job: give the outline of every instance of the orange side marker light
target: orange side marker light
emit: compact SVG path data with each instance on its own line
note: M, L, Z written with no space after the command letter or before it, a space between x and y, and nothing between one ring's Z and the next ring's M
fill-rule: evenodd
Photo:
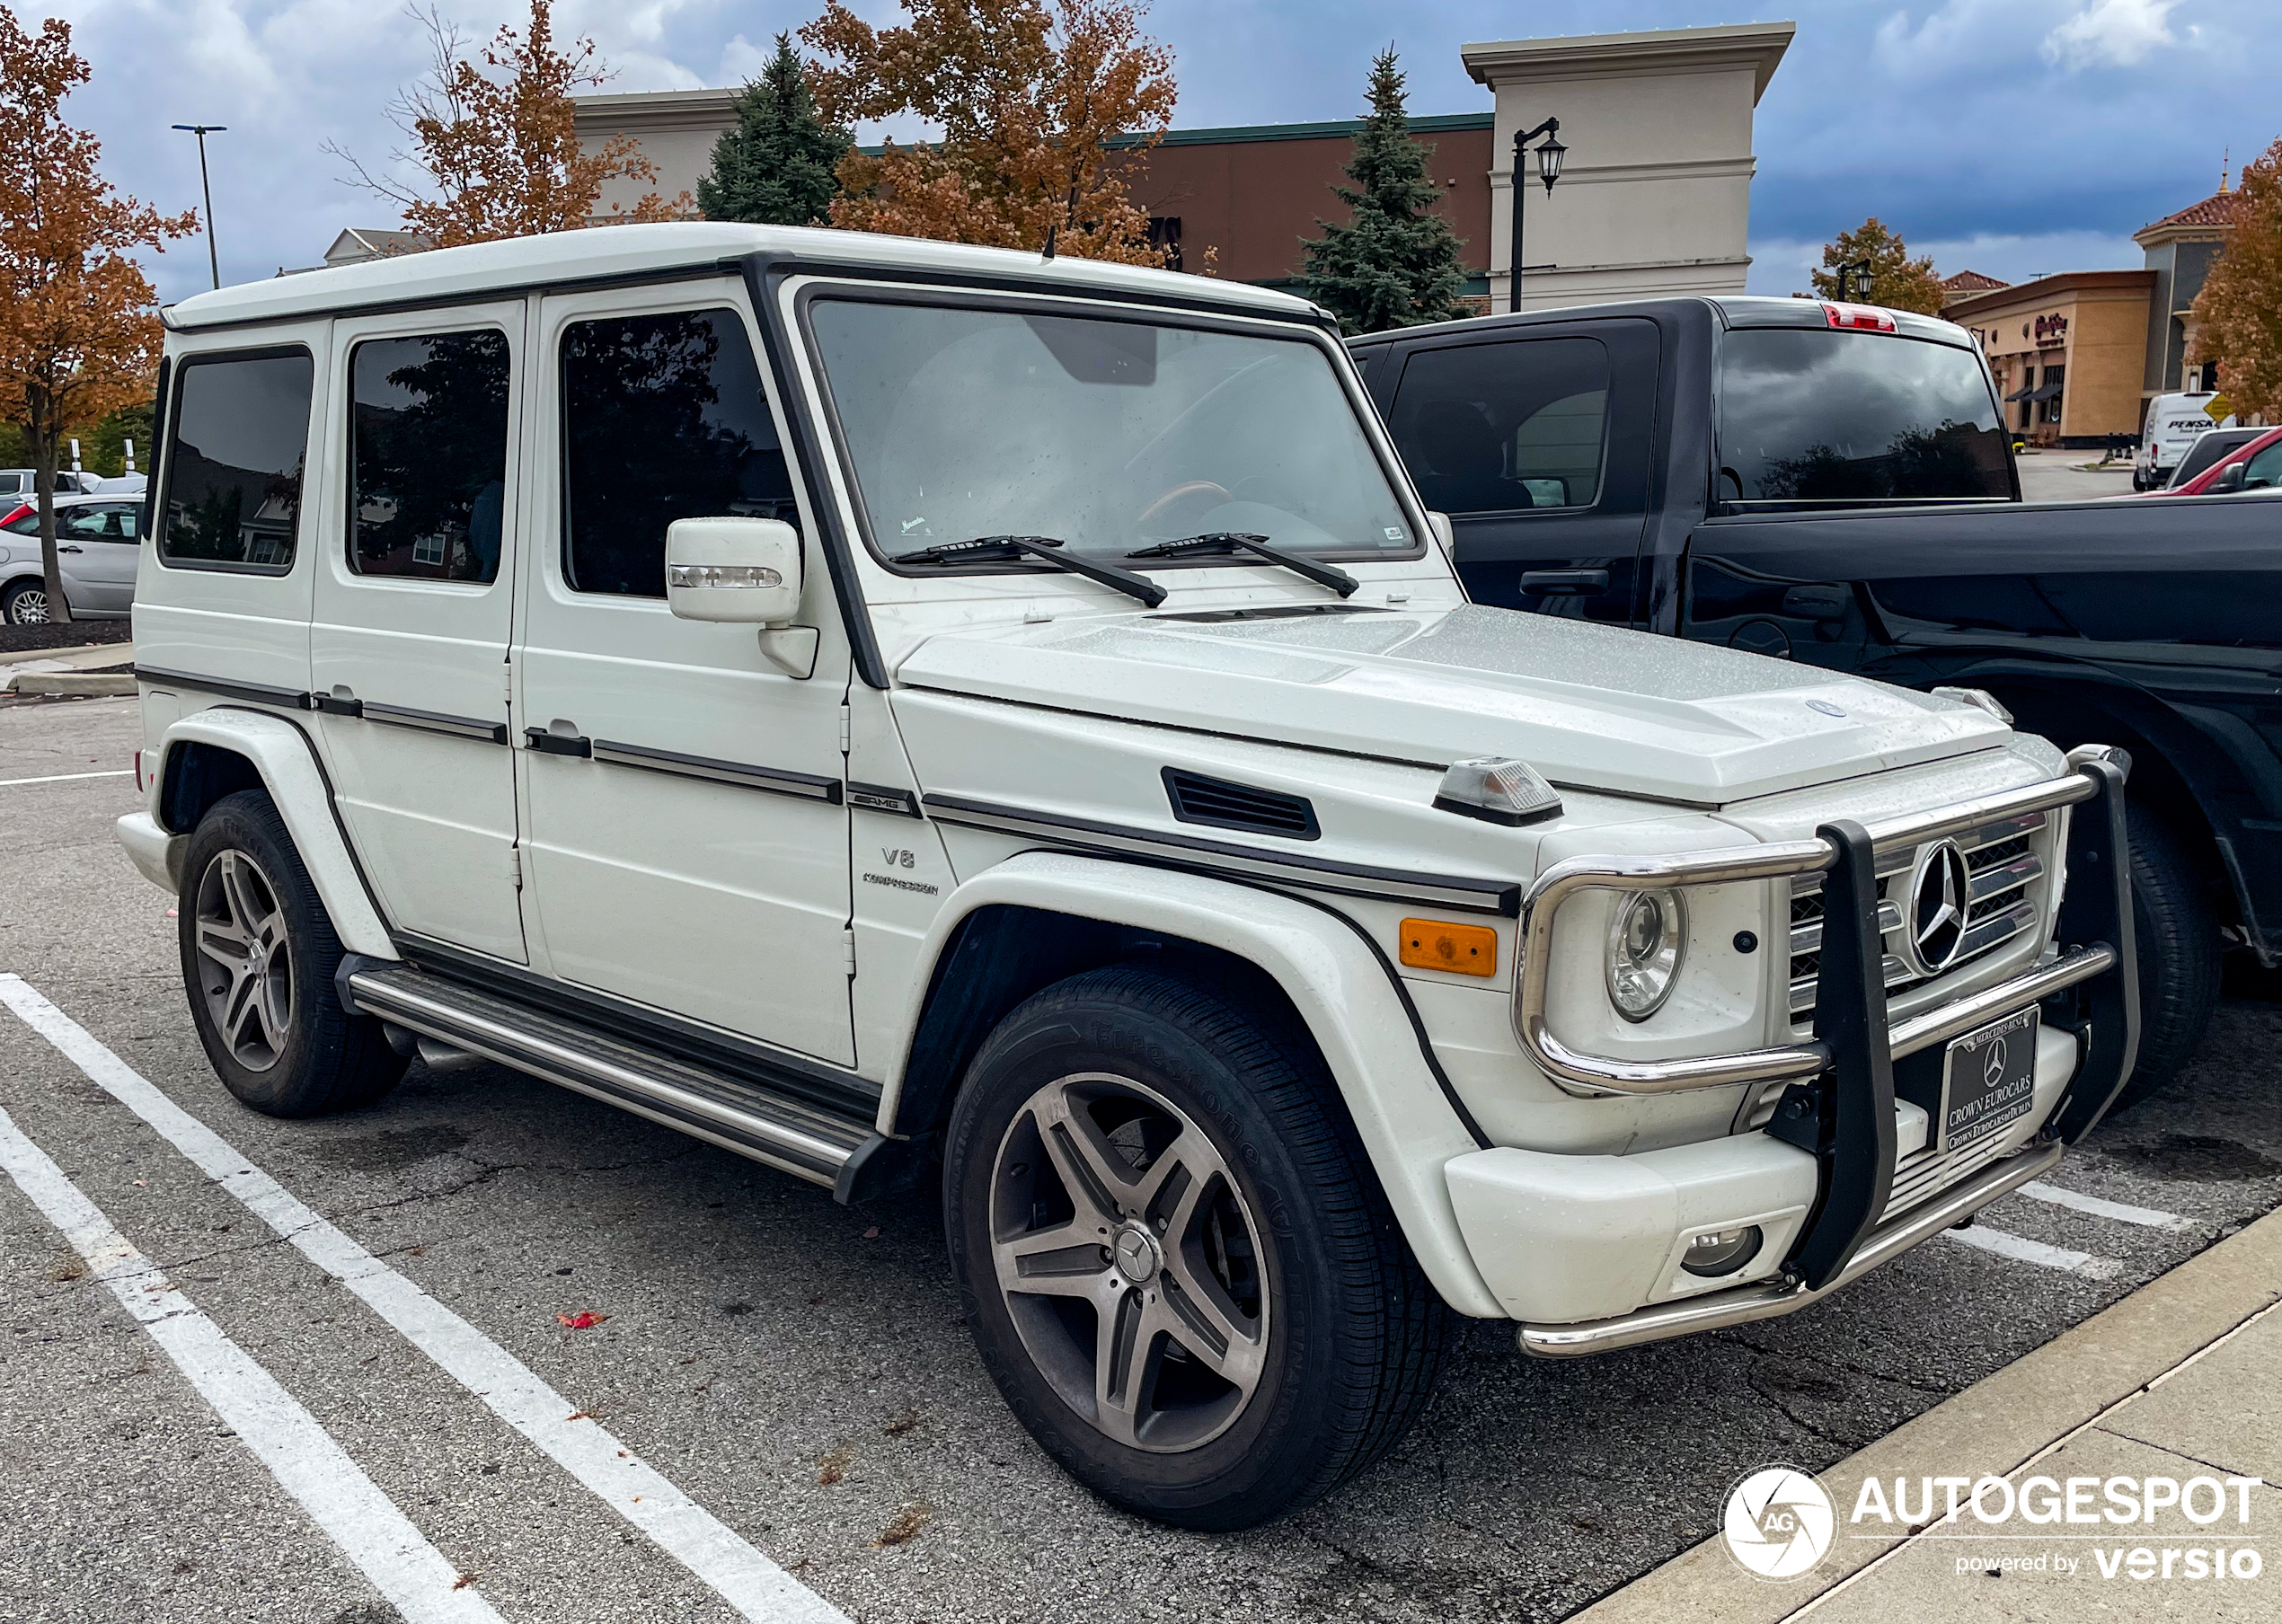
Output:
M1400 923L1400 962L1404 966L1484 977L1492 976L1497 971L1498 939L1495 928L1406 917Z

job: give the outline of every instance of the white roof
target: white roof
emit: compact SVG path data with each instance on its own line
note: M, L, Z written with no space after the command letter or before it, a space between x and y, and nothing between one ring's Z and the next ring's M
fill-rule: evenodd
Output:
M1308 312L1309 304L1292 296L1249 285L1110 263L923 240L817 228L688 222L604 226L390 257L238 285L199 295L165 308L166 323L178 331L252 321L291 320L373 304L455 301L543 284L640 275L772 250L857 266L991 276L1125 294L1137 298L1201 299L1287 318Z

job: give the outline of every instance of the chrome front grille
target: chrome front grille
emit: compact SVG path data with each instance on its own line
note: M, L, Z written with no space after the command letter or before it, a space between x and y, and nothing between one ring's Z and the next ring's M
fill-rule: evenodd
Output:
M1938 976L1925 975L1914 966L1900 937L1906 924L1906 891L1922 848L1910 845L1879 850L1875 866L1879 887L1878 922L1885 946L1882 975L1888 999L1899 998L1956 976L2039 923L2038 904L2028 889L2046 874L2053 822L2045 812L2033 812L1990 823L1958 837L1967 872L1962 939L1954 959ZM1791 900L1789 1009L1794 1028L1810 1027L1816 1004L1824 925L1820 875L1794 878Z

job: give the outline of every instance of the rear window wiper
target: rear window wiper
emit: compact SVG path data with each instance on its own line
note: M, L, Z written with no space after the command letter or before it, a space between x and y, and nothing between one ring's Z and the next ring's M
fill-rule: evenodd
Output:
M1269 545L1266 536L1247 533L1217 532L1167 542L1127 553L1128 559L1173 558L1214 553L1248 553L1291 569L1337 592L1343 598L1358 591L1359 582L1347 571Z
M895 564L949 564L1019 558L1037 558L1119 590L1154 608L1164 602L1166 590L1142 575L1060 551L1066 543L1058 538L1030 535L1000 534L936 545L894 556Z

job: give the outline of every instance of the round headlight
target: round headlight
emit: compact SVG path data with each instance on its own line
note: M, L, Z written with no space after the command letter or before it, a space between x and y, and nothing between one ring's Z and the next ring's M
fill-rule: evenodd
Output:
M1678 892L1667 889L1630 892L1620 898L1613 920L1607 950L1607 984L1612 1003L1621 1015L1632 1021L1645 1020L1662 1005L1671 990L1684 955L1686 931L1685 908Z

